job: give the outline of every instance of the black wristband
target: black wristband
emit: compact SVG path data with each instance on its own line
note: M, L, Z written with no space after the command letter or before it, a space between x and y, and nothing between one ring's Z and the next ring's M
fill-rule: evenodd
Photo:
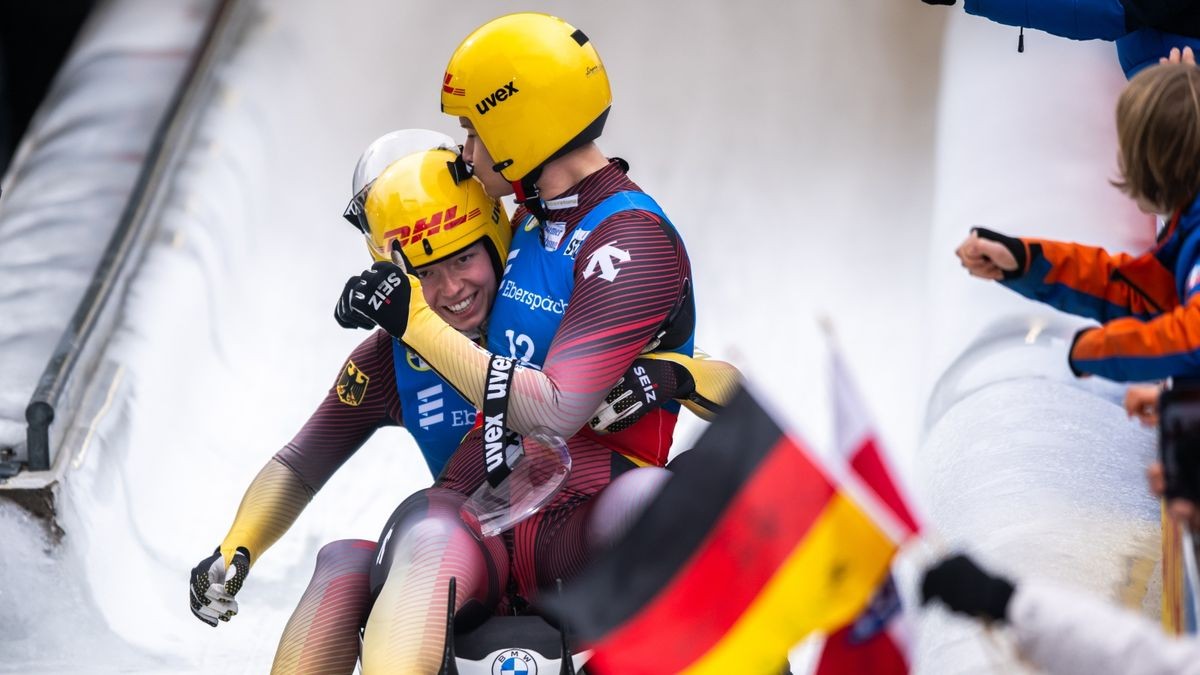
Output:
M1013 280L1023 275L1027 271L1028 259L1024 243L1021 239L1009 236L981 227L973 227L972 230L978 237L999 243L1006 247L1017 263L1016 269L1011 271L1002 270L1003 280Z
M512 470L507 458L509 446L520 445L520 437L509 431L506 417L515 364L514 359L493 355L489 361L485 384L485 393L482 411L484 416L483 433L483 457L487 474L487 481L492 487L496 487L510 474Z

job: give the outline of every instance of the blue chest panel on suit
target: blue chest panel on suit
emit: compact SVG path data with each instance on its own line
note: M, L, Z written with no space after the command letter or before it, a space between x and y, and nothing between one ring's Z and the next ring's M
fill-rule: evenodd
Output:
M644 193L627 191L614 194L601 202L569 233L564 233L565 223L549 223L543 237L542 228L532 216L517 225L510 249L507 266L499 287L488 326L488 349L493 353L510 356L540 369L544 363L547 352L566 311L575 283L574 270L577 256L585 240L596 227L611 215L628 210L639 210L655 214L668 227L673 227L660 206ZM691 339L676 351L692 355Z
M404 426L413 436L433 476L437 477L465 435L474 425L477 412L475 407L463 398L427 365L398 341L393 339L394 367Z

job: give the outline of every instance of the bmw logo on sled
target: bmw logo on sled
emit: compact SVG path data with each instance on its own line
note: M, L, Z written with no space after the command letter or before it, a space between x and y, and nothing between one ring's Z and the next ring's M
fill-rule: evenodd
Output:
M449 586L450 609L447 614L445 648L440 675L587 675L582 667L590 655L588 651L572 654L569 648L566 634L538 616L493 616L469 631L459 632L454 630L455 614L453 610L456 593L456 579L451 578Z

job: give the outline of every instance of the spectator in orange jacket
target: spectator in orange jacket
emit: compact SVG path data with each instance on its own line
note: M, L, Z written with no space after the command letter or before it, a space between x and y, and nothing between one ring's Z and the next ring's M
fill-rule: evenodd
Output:
M1154 248L1139 256L1109 253L1100 248L1048 240L1012 237L977 227L955 251L964 266L972 276L995 280L1016 292L1068 312L1094 319L1104 324L1077 332L1068 356L1068 364L1076 375L1093 374L1120 381L1146 381L1200 374L1200 220L1200 70L1189 63L1163 63L1145 70L1134 77L1121 95L1117 107L1120 178L1113 184L1133 198L1144 212L1163 215L1167 222Z

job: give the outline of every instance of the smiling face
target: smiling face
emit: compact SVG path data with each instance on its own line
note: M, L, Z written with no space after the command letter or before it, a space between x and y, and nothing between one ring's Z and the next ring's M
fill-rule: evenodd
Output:
M414 274L420 279L424 297L429 306L450 326L462 332L472 332L481 328L488 315L497 290L497 275L483 241L479 241L445 260L418 268Z
M513 187L503 176L494 170L494 160L479 138L470 121L462 116L459 123L466 132L466 136L463 147L463 158L465 162L473 167L473 175L481 181L488 196L494 199L513 194Z

